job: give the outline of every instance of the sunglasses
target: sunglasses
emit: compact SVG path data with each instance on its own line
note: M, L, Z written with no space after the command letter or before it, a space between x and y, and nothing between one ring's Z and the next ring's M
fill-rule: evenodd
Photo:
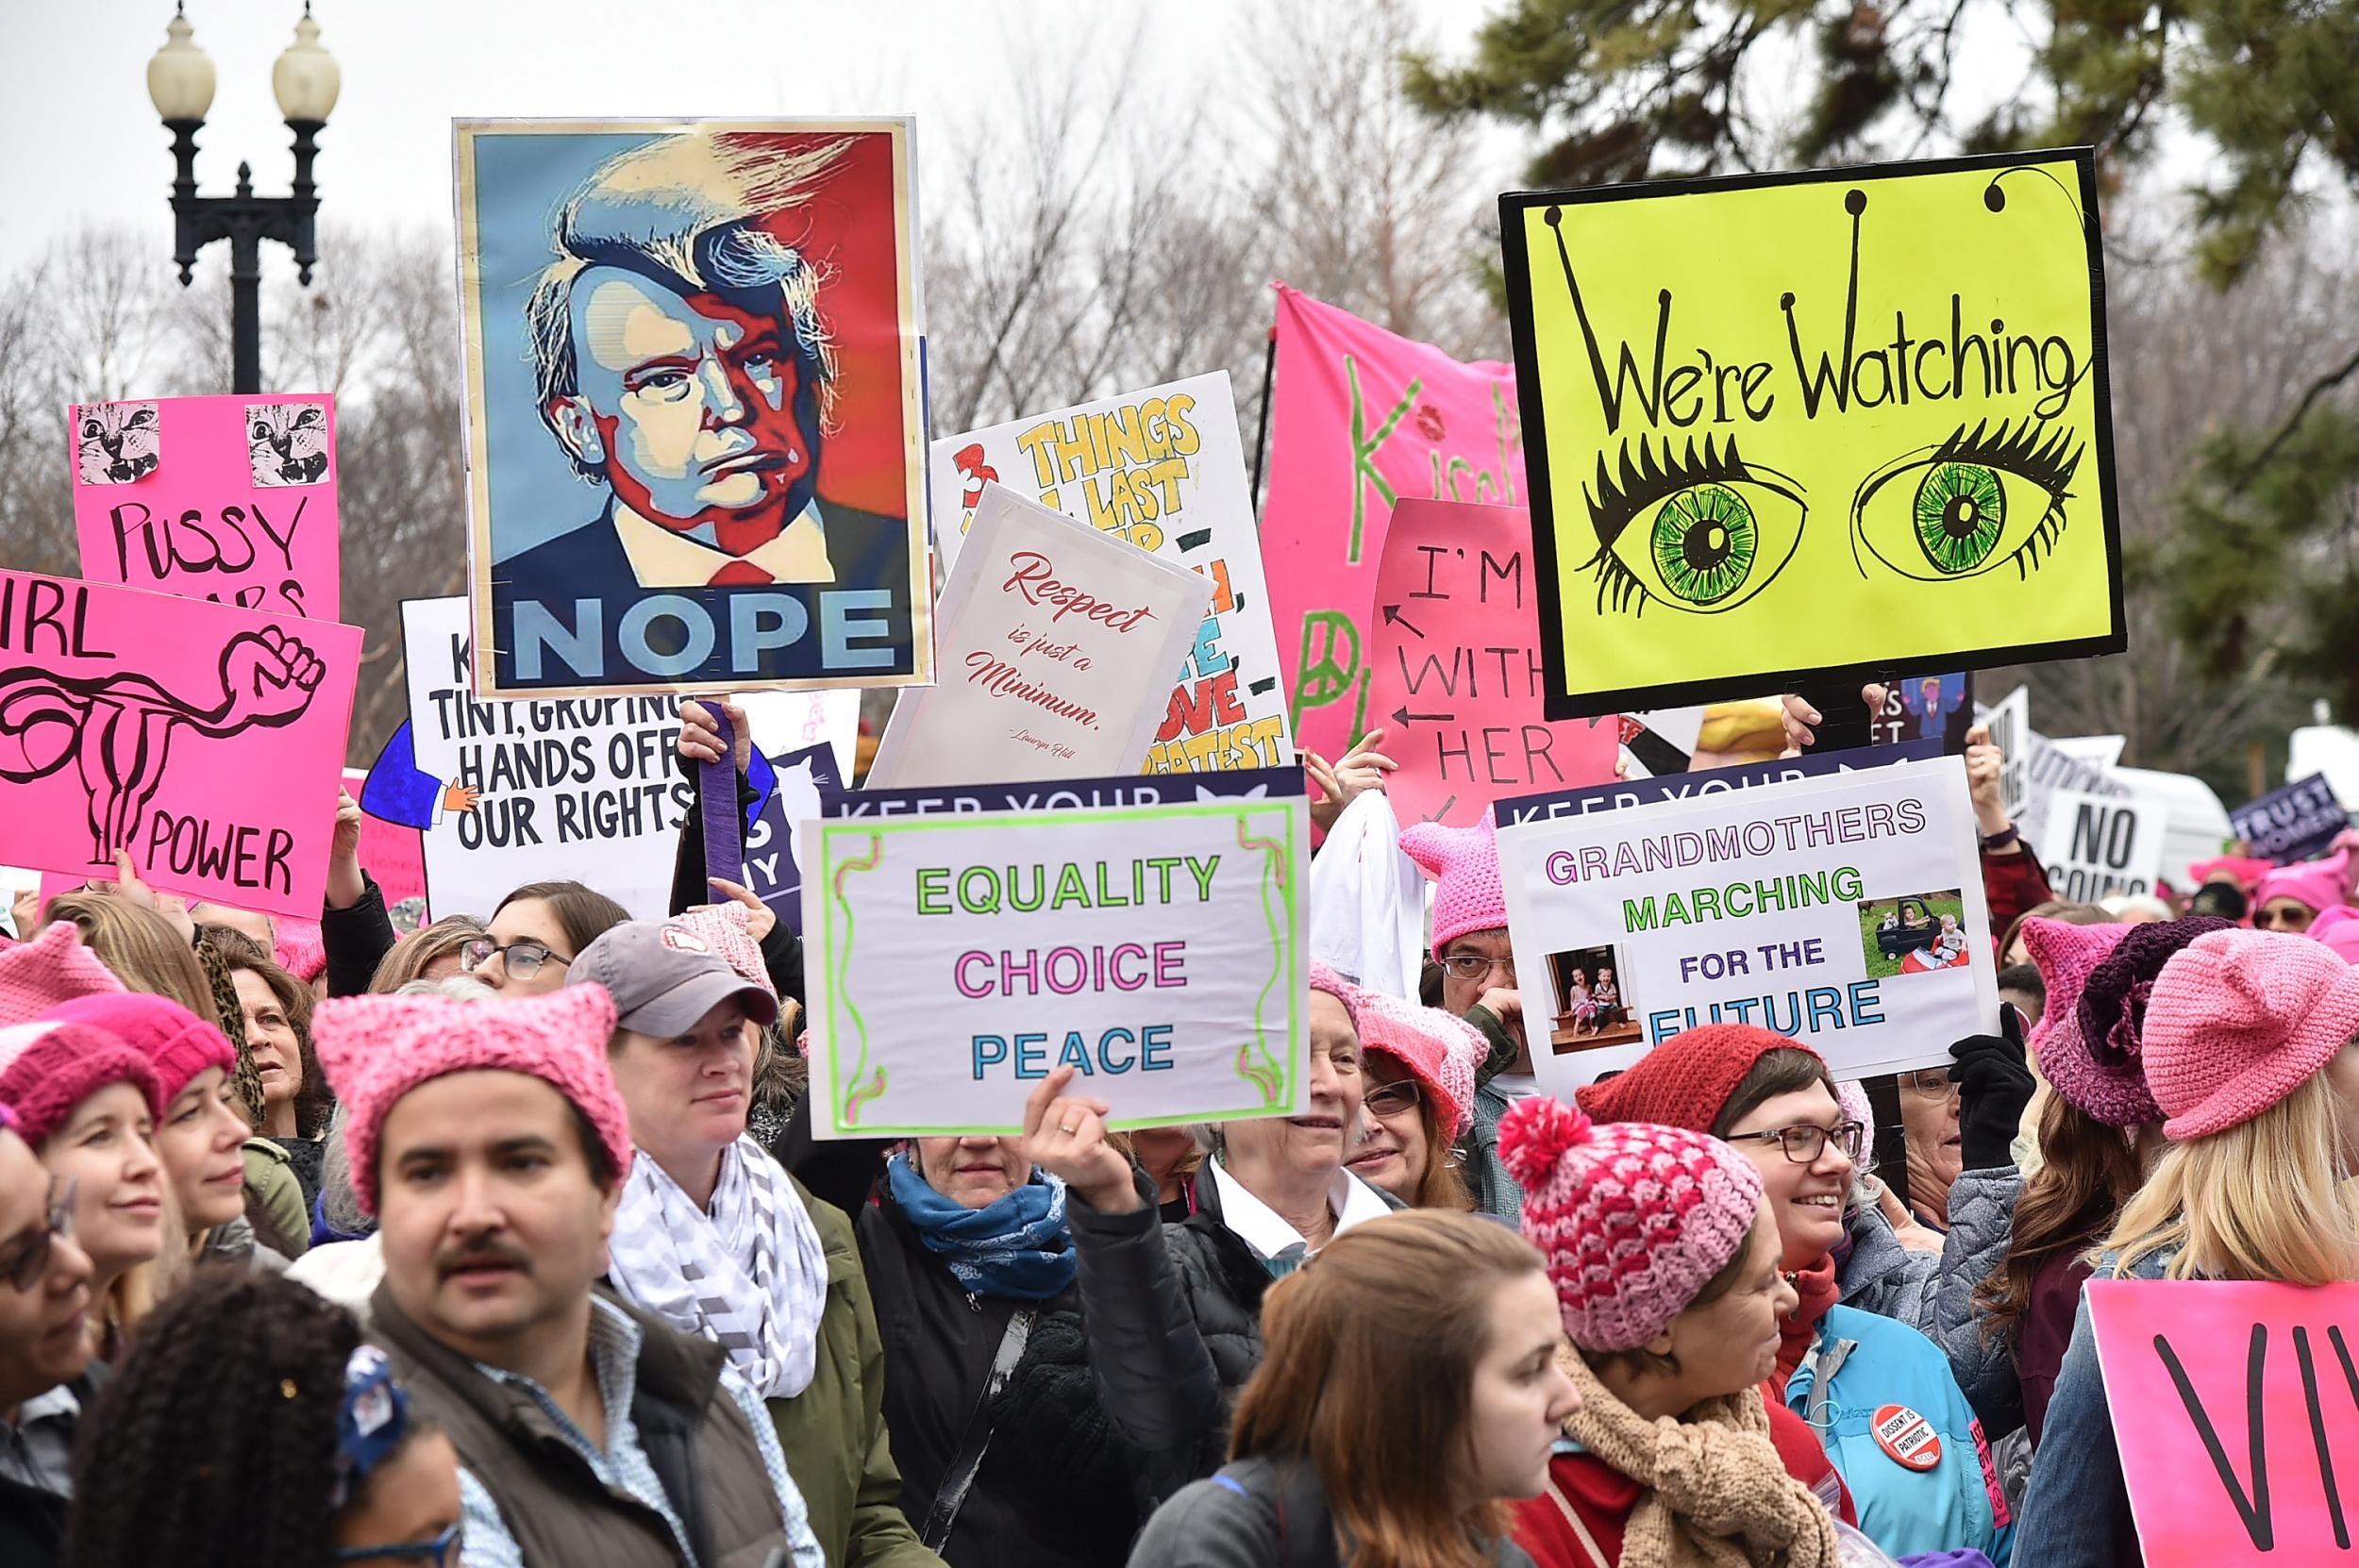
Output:
M544 943L527 939L502 945L488 937L479 937L470 941L461 950L462 969L468 972L475 972L495 956L503 956L508 973L520 979L530 977L544 964L553 962L563 968L570 960L560 957Z
M331 1561L355 1561L377 1559L417 1560L431 1564L433 1568L458 1568L462 1526L455 1522L430 1541L379 1545L367 1545L339 1549L332 1554Z
M1421 1102L1421 1085L1413 1079L1405 1079L1370 1089L1364 1095L1363 1106L1368 1113L1378 1116L1388 1116L1414 1109Z
M0 1279L21 1293L31 1293L46 1275L53 1254L53 1243L59 1238L71 1240L73 1233L73 1210L78 1188L78 1178L53 1179L42 1228L22 1242L5 1260L0 1260Z

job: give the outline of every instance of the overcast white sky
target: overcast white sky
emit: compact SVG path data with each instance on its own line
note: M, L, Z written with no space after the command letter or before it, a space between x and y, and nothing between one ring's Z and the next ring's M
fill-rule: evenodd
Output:
M462 115L681 116L916 113L921 179L928 165L928 124L987 109L1012 39L1071 40L1071 47L1027 58L1039 71L1113 76L1151 88L1217 75L1239 47L1253 0L1196 0L1151 7L1127 0L314 0L323 43L343 66L343 94L324 135L317 174L327 222L448 221L451 118ZM0 98L17 140L0 186L0 268L23 259L85 218L153 225L160 261L169 256L170 143L145 93L145 61L164 41L170 0L0 0ZM284 192L293 164L268 81L272 63L291 41L302 0L187 0L196 42L217 65L217 96L200 141L199 189L226 194L241 158L253 162L258 191ZM1422 0L1418 8L1461 45L1487 8L1472 0Z

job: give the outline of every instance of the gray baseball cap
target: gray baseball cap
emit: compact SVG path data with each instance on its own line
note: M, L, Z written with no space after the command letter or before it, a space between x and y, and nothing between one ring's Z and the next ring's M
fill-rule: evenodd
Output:
M738 974L701 935L682 924L667 921L632 921L609 929L585 947L568 969L567 984L595 982L606 986L615 1001L620 1027L666 1039L687 1034L712 1008L735 1000L757 1026L773 1025L778 1016L778 1001L766 989Z

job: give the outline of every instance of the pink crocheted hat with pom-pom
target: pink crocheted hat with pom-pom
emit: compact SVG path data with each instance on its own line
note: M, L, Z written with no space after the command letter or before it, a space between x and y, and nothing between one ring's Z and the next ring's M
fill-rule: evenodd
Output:
M1481 1034L1466 1022L1441 1009L1424 1008L1378 993L1363 993L1359 1001L1359 1034L1364 1050L1381 1052L1400 1061L1436 1103L1438 1124L1452 1141L1463 1135L1471 1121L1477 1073L1489 1049Z
M1765 1187L1755 1166L1722 1142L1704 1134L1648 1123L1594 1124L1584 1112L1544 1096L1513 1106L1499 1126L1502 1161L1523 1189L1522 1233L1545 1257L1567 1335L1580 1348L1601 1351L1632 1350L1655 1339L1745 1245L1759 1214Z
M313 1046L324 1072L349 1111L346 1137L353 1193L364 1213L376 1214L378 1194L377 1151L382 1123L397 1102L423 1083L450 1074L482 1070L508 1071L541 1078L581 1110L599 1138L618 1181L629 1173L632 1151L627 1111L609 1066L607 1047L616 1025L615 1002L602 985L584 983L529 998L468 1001L431 995L369 995L331 999L320 1005L312 1027Z
M1418 823L1401 832L1400 847L1436 884L1431 948L1437 957L1455 938L1474 931L1504 928L1508 925L1493 817L1487 809L1481 821L1465 828L1451 828L1436 823Z

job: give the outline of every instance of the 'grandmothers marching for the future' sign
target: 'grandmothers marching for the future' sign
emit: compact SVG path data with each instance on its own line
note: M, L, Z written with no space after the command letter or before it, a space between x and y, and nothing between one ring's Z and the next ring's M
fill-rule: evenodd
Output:
M1502 828L1497 837L1513 941L1541 1086L1559 1093L1633 1064L1655 1045L1688 1028L1717 1022L1751 1023L1810 1042L1843 1079L1943 1060L1949 1043L1993 1026L1998 1003L1974 823L1961 759L1944 758Z
M1534 526L1548 717L1564 718L1799 689L1798 683L2118 652L2124 646L2093 153L2084 149L1868 168L1503 194L1503 250Z
M801 829L814 846L804 880L804 936L812 986L810 1053L814 1134L823 1138L1018 1133L1026 1097L1057 1066L1076 1067L1075 1091L1107 1101L1114 1127L1300 1113L1307 1097L1307 970L1302 899L1309 865L1307 809L1298 778L1289 793L1145 807L824 820Z

